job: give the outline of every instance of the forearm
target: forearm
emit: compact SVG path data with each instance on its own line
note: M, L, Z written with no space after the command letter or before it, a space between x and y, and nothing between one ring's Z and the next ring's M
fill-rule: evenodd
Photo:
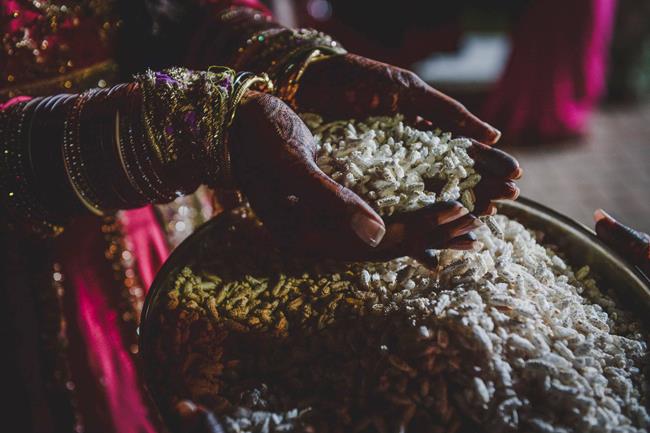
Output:
M11 104L2 110L0 145L3 149L2 186L2 208L16 224L46 234L57 234L71 217L87 211L100 215L107 211L139 207L148 203L165 203L180 195L190 193L201 184L217 185L222 174L225 135L238 101L249 86L257 82L255 77L235 74L229 70L214 72L194 72L179 69L166 73L147 72L132 83L119 85L109 89L96 89L77 95L59 95Z

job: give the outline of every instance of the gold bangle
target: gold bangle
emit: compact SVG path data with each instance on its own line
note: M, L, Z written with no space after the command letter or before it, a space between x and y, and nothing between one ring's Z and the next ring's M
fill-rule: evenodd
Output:
M234 64L236 68L244 67L255 72L266 71L272 79L276 78L272 70L285 63L287 59L292 57L297 53L320 48L324 52L330 52L334 54L343 54L347 51L336 41L326 34L313 29L303 28L298 29L278 28L271 28L255 33L238 49Z
M292 58L285 63L281 76L277 81L277 88L276 95L286 103L294 110L298 109L295 97L299 89L299 82L309 66L314 63L318 62L339 54L327 53L318 48L300 54L305 57L296 63Z
M266 73L256 75L249 72L239 73L235 80L234 90L229 102L228 110L229 116L225 126L227 127L231 126L235 116L238 105L246 92L254 86L257 86L259 90L269 93L273 93L275 88L274 83Z
M248 90L255 86L261 91L272 93L274 89L274 85L272 81L266 73L256 75L248 72L241 73L236 77L233 92L228 105L228 118L225 127L229 128L232 124L234 120L238 106ZM223 188L232 190L236 189L234 178L232 172L231 157L229 148L230 144L229 138L227 134L223 134L219 158L219 167L220 167L217 184Z

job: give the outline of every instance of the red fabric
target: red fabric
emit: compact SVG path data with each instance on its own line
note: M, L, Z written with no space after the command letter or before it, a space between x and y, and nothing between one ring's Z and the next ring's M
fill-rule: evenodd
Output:
M70 352L72 368L72 375L75 379L82 419L87 431L114 431L122 433L148 433L156 431L149 415L149 410L144 401L136 367L121 332L121 320L117 306L120 301L120 281L116 281L111 265L103 255L107 245L100 228L101 222L95 217L84 217L76 220L63 235L58 249L62 266L66 276L66 288L71 292L73 319L69 325L77 328L69 331L72 335ZM151 207L125 212L121 219L126 241L132 249L144 288L148 288L156 272L169 253L164 237Z
M56 242L58 246L56 260L60 261L64 273L69 317L68 330L70 345L68 349L78 408L86 432L148 433L156 431L143 396L137 370L122 331L118 307L122 286L115 280L114 271L105 256L107 244L101 231L101 221L94 217L84 217L76 220ZM168 244L151 207L122 212L121 219L126 244L136 259L135 266L143 288L147 290L159 268L169 254ZM96 40L85 35L97 35L97 23L90 21L69 28L68 23L62 23L64 31L56 37L70 39L48 39L51 51L63 41L73 42L69 52L83 54L75 66L83 66L107 58L108 54L98 44L91 57L85 54L82 48ZM0 8L0 14L4 18L18 11L18 18L10 19L2 31L13 33L36 26L40 20L38 14L22 6L16 1L10 0ZM268 14L268 10L257 0L243 0L223 1L203 1L205 7L247 6L261 10ZM29 98L17 97L1 105L0 109ZM9 64L0 60L0 69L8 70ZM46 78L47 68L43 65L40 78ZM21 60L16 57L5 62L17 62ZM14 84L18 84L22 77L17 77ZM18 64L11 63L12 67L18 68ZM34 62L30 56L27 61Z
M120 220L125 238L124 240L128 248L136 258L136 266L140 280L146 291L152 283L156 272L169 255L169 248L162 231L157 223L155 215L151 205L143 208L126 211L121 213Z
M537 0L532 2L519 23L513 39L513 50L506 70L498 85L487 102L483 115L484 119L502 130L505 139L520 140L529 138L538 139L548 139L561 138L581 133L605 86L607 55L615 13L616 0L577 0L568 2L561 0Z

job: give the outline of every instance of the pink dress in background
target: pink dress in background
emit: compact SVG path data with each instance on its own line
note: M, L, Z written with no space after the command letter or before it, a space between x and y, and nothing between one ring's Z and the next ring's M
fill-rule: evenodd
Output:
M513 36L513 49L506 70L499 83L488 99L483 114L484 119L502 130L505 139L520 142L528 139L536 141L567 138L583 133L590 114L594 109L605 88L608 52L616 10L616 0L533 0L517 24Z

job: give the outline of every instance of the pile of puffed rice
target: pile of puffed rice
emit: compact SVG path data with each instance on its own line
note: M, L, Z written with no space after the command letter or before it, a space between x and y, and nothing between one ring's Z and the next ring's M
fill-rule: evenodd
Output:
M303 119L315 136L318 152L317 164L327 174L335 180L354 191L366 200L383 215L389 215L396 211L408 211L417 209L437 201L454 200L460 199L469 210L473 210L472 188L480 181L480 175L473 170L474 162L466 150L473 144L467 138L452 138L451 134L438 131L423 131L404 125L402 116L390 117L372 117L363 121L339 121L325 124L320 116L312 114L303 114ZM437 193L426 187L438 182L443 185Z
M439 268L433 272L407 257L383 263L321 264L302 267L247 242L215 252L204 266L183 269L170 292L162 326L169 329L158 348L161 358L177 358L181 378L171 391L175 398L191 398L216 410L228 432L518 432L646 432L650 427L647 409L647 344L639 323L596 286L586 267L574 272L555 252L539 244L532 233L516 221L497 215L490 224L475 231L481 247L474 251L439 251ZM480 180L466 151L469 141L434 132L422 132L404 125L400 117L325 124L312 115L305 117L318 142L318 165L327 173L368 200L382 214L412 210L437 200L460 199L471 208L471 189ZM244 275L232 269L254 265L260 263L258 275ZM445 186L437 193L426 189L432 178Z

